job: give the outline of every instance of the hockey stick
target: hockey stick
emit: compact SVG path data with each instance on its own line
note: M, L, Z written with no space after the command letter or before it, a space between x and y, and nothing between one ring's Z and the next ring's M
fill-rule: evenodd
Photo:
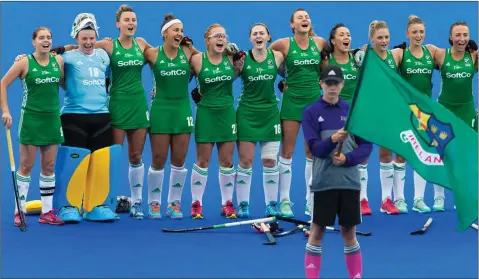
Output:
M162 231L165 232L189 232L206 230L217 229L250 224L257 223L263 223L270 222L275 220L275 217L271 217L267 218L264 218L251 220L243 221L228 223L221 224L209 226L205 226L193 228L173 229L163 228Z
M7 142L9 154L10 163L12 175L12 179L14 187L14 191L17 208L18 214L19 212L20 220L21 222L19 227L22 232L26 232L26 223L25 218L23 212L20 207L20 201L18 189L18 186L16 182L15 173L15 168L16 170L15 163L13 153L12 143L10 129L6 129Z
M265 245L275 245L276 243L276 241L272 234L271 234L269 226L265 225L265 223L261 222L260 224L263 231L267 237L268 241L263 243Z
M308 222L291 218L289 218L277 216L276 219L279 220L296 224L297 225L310 226L310 222ZM373 233L369 232L356 231L356 234L364 236L371 236L372 234ZM329 230L339 232L341 230L333 227L327 226L326 229Z
M424 225L422 229L415 231L411 232L410 235L423 235L430 226L433 220L434 219L430 217Z
M470 226L473 228L477 230L478 230L478 225L474 223Z

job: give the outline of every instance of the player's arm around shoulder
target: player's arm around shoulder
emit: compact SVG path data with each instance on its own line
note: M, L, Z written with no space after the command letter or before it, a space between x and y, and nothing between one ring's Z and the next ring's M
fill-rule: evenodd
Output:
M150 48L146 49L144 53L145 59L149 64L151 68L153 68L156 62L158 56L159 48L157 47L155 48Z
M324 51L323 50L329 53L333 52L332 51L331 47L330 47L325 39L321 37L314 36L313 39L320 51Z
M430 44L426 45L426 46L430 52L433 57L433 60L437 68L438 69L440 70L442 66L442 64L445 58L446 53L446 49L436 47L436 46Z
M269 49L280 52L283 54L284 58L286 58L289 50L290 43L290 39L287 37L283 38L282 38L275 41L269 46Z
M202 52L199 52L193 55L192 56L190 60L190 64L192 72L194 75L198 76L201 70L202 64Z

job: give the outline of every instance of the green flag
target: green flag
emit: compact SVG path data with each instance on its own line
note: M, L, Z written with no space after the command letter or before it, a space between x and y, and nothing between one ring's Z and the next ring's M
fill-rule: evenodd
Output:
M371 142L388 149L404 157L411 166L426 180L452 190L459 220L458 230L466 230L478 217L478 134L473 129L447 109L420 92L389 67L372 49L368 48L363 63L359 80L353 98L345 127L348 131Z

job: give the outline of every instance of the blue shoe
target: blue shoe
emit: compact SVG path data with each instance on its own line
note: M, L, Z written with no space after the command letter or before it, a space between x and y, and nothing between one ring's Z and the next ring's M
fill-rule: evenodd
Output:
M144 214L142 210L141 205L140 203L136 203L131 206L130 211L129 213L132 218L136 220L141 220L144 218Z
M90 212L84 212L83 217L85 220L103 222L108 222L115 221L116 219L115 213L109 208L110 207L105 205L101 205L93 208L94 209Z
M57 215L64 223L79 223L81 220L81 216L79 212L77 207L67 206L63 206Z
M183 214L181 211L181 207L179 201L175 201L170 204L167 209L167 216L172 219L181 219L183 218Z
M249 203L245 201L244 201L240 203L238 207L238 217L241 218L249 218L250 214L249 209Z
M149 204L148 217L150 219L161 219L160 204L157 202L152 202Z
M277 206L277 202L275 201L270 201L268 205L266 207L265 212L265 216L268 217L278 216L282 216L282 213L278 210Z

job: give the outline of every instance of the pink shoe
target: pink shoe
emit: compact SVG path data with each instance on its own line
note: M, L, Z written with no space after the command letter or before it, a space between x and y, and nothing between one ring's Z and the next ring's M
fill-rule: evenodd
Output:
M58 225L64 225L64 222L58 217L52 212L54 211L49 211L49 212L41 214L39 219L39 223L45 224Z
M18 212L14 214L14 226L19 227L21 223L20 215ZM24 212L21 212L21 214L22 214L25 221L25 225L27 225L27 222L26 217Z

